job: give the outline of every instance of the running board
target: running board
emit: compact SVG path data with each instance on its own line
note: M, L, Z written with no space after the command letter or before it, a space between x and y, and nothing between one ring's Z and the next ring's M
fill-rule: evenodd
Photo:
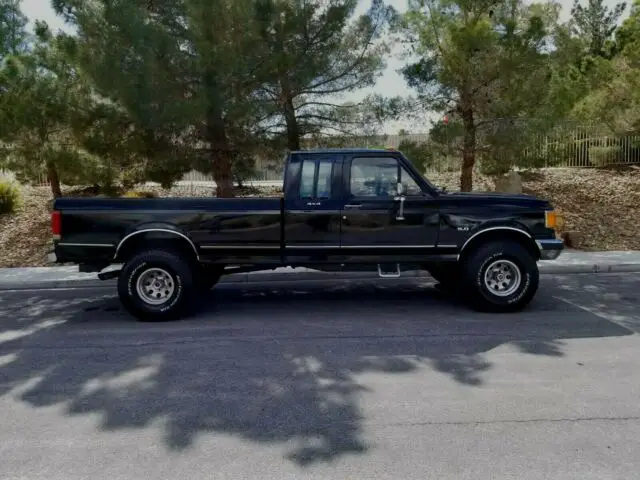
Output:
M377 266L378 270L378 274L380 278L398 278L401 276L400 265L398 264L388 265L390 264L378 264ZM388 267L390 266L395 266L395 270L383 270L384 267Z

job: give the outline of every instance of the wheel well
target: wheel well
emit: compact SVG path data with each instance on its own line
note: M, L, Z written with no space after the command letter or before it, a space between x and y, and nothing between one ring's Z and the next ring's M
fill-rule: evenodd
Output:
M119 247L115 261L119 263L124 263L135 254L143 251L156 250L169 250L177 253L193 261L198 261L198 256L195 247L191 242L181 235L164 232L157 232L151 231L133 235L125 239Z
M506 229L497 229L478 234L467 244L463 246L464 248L459 257L460 262L465 261L469 254L482 245L495 241L510 241L522 245L536 261L540 259L540 253L534 240L524 233L518 230Z

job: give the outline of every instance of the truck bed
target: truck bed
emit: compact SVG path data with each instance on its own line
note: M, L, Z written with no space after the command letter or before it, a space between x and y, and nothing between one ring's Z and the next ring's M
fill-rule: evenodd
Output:
M158 238L175 237L174 231L189 240L198 252L205 250L204 255L213 254L215 250L225 254L224 246L261 246L270 249L280 247L282 238L283 200L277 197L238 198L230 199L206 198L115 199L111 198L70 198L58 198L54 204L54 211L60 212L61 235L56 245L56 256L60 262L93 262L99 264L116 259L119 246L130 236L143 231L149 232L146 237Z

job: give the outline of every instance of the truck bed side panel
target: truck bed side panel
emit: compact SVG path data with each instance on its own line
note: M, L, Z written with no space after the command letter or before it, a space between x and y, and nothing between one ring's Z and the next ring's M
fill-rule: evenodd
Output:
M54 209L62 212L62 237L58 243L56 253L60 261L78 262L99 261L112 258L120 242L128 235L137 231L166 229L179 231L189 237L196 246L203 260L221 261L232 252L236 263L253 262L257 260L279 262L281 245L282 198L269 198L214 199L206 198L172 199L142 199L62 198L55 202Z

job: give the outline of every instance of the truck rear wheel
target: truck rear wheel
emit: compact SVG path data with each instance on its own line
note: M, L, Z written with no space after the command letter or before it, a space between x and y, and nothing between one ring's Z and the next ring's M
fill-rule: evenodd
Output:
M463 267L464 283L472 305L479 310L497 312L511 312L520 310L530 303L538 289L539 281L539 273L536 261L523 245L513 242L493 242L482 245L468 256Z
M160 321L177 319L188 313L189 308L193 305L192 299L194 292L194 270L191 264L180 255L169 251L159 250L155 250L140 253L134 256L125 264L118 279L118 292L121 302L125 309L141 321Z

